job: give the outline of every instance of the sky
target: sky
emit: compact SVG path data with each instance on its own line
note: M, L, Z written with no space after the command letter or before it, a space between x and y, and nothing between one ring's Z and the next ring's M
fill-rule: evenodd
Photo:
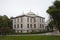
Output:
M35 14L45 18L45 21L47 21L49 17L48 13L46 11L48 10L49 6L53 5L53 2L56 0L0 0L0 15L8 15L6 16L10 17L14 16L12 17L18 16L24 14L25 14L31 11L35 13Z

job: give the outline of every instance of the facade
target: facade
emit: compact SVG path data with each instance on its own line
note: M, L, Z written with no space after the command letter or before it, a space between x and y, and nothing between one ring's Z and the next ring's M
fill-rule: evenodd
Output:
M14 29L16 33L24 33L37 32L41 32L45 30L45 18L38 16L32 12L29 12L25 15L23 15L15 17L12 18L13 24L13 29Z

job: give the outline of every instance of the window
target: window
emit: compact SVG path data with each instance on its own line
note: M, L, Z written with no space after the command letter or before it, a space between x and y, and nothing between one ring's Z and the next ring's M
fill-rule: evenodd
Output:
M42 18L41 20L43 24L44 20L44 19Z
M19 23L19 18L17 18L17 23Z
M14 25L14 28L16 28L16 25Z
M34 17L34 22L36 22L35 18Z
M41 29L41 25L40 23L40 27Z
M16 23L16 19L14 19L14 23Z
M30 24L31 29L32 28L32 24Z
M29 22L29 17L27 17L27 22Z
M22 34L22 29L21 32Z
M19 24L17 24L17 28L19 28Z
M30 22L32 23L32 18L30 18Z
M21 23L23 21L21 16Z
M44 19L42 19L42 23L44 23Z
M42 24L43 29L44 28L44 24Z
M21 24L21 28L23 28L23 24Z
M29 28L29 24L27 24L27 28Z
M36 28L36 24L34 24L34 28Z
M17 30L17 33L19 33L19 30Z
M42 22L43 24L43 20L42 18Z
M41 19L40 17L40 21L41 23Z
M29 32L29 30L26 31Z

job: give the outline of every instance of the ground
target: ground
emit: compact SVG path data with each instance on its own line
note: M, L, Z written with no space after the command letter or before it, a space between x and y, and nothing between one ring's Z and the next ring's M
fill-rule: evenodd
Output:
M0 40L60 40L60 36L58 35L35 35L31 36L0 36Z

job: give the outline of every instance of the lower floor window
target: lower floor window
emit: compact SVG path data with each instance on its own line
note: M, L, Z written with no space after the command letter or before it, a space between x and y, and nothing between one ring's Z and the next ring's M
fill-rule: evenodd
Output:
M21 32L22 34L22 29Z
M29 30L26 31L29 32Z
M19 30L17 30L17 33L19 33Z

